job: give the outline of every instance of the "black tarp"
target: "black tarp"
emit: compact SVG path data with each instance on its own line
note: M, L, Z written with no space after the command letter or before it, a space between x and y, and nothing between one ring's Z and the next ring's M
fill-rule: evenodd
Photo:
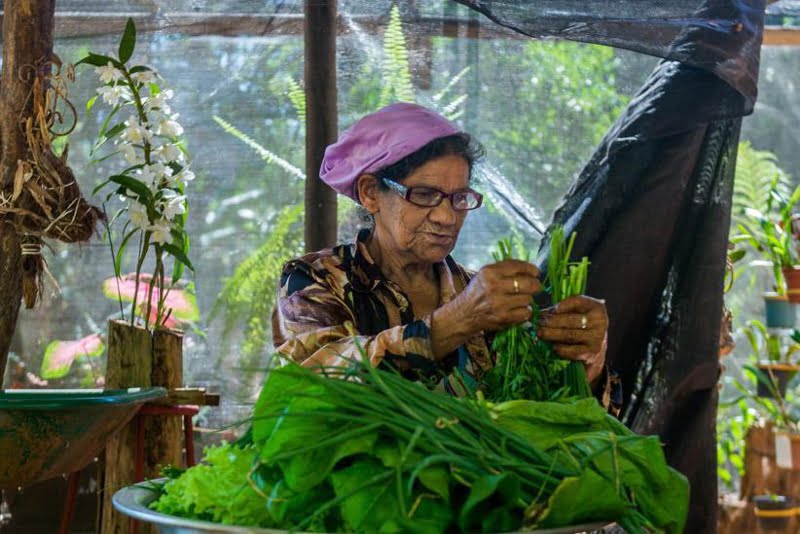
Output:
M765 5L763 0L652 1L562 0L530 2L479 0L458 0L502 25L533 37L556 37L624 48L664 58L598 147L553 218L578 234L574 255L588 255L592 263L588 293L606 299L610 318L608 363L621 373L624 389L624 422L637 431L661 436L669 462L688 476L692 488L687 532L715 532L717 527L716 422L719 330L723 300L723 279L736 153L742 116L751 112L755 101Z

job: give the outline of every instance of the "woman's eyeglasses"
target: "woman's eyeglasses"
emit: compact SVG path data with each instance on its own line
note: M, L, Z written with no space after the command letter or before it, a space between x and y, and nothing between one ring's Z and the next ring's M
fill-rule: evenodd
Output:
M463 191L459 191L452 193L446 193L437 189L426 187L407 187L388 179L381 178L382 183L396 192L407 201L417 206L430 208L438 206L445 198L449 198L453 209L457 211L473 210L481 206L483 197L480 193L470 189Z

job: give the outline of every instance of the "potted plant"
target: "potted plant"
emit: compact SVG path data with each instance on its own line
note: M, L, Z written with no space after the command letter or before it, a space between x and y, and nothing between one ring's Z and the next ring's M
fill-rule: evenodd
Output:
M112 162L118 160L122 169L111 174L94 192L107 191L105 203L117 196L122 206L110 220L108 235L120 303L121 314L124 319L123 300L124 289L130 284L129 315L127 321L131 328L139 327L151 331L166 328L173 312L169 305L170 292L179 284L184 268L194 269L188 257L188 238L185 228L187 209L185 187L195 176L189 169L182 139L183 129L168 106L174 92L164 87L164 81L151 66L129 64L137 41L134 22L129 19L119 46L118 58L90 53L75 65L92 64L102 83L96 94L87 104L87 109L91 109L99 98L111 107L92 150L93 154L113 144L113 149L95 161ZM133 273L126 275L121 272L129 246L136 247ZM122 228L119 243L114 243L111 228L115 224ZM152 272L144 272L145 263L153 265Z
M108 222L107 231L115 278L103 291L118 297L121 320L109 320L106 387L131 387L157 385L172 389L183 387L182 333L171 329L176 309L172 305L185 268L193 270L188 254L189 242L185 226L187 212L186 185L195 177L188 165L182 137L183 129L169 107L173 92L165 87L165 81L151 66L131 63L136 41L136 29L132 19L128 19L116 57L91 53L76 63L94 66L101 85L86 107L91 110L99 98L110 107L91 153L95 160L116 169L93 192L106 191L104 207L117 198L120 206ZM181 458L181 419L174 417L166 418L150 417L144 424L144 477L157 475L160 465L179 465ZM123 458L132 457L138 439L135 428L130 426L122 430L106 448L105 484L109 489L133 482L135 471ZM102 530L116 531L124 521L112 508L110 491L104 495ZM122 268L130 262L133 268Z
M800 349L800 331L795 330L786 342L784 337L771 333L765 324L757 320L750 320L742 330L748 341L753 355L757 362L756 367L760 374L756 375L757 383L757 395L762 397L773 398L785 396L789 382L800 370L800 366L795 361L793 357ZM766 360L761 357L765 352L767 356Z
M745 243L763 255L771 264L774 281L774 295L770 294L769 300L779 300L785 296L789 302L800 302L800 259L798 255L798 236L800 229L794 209L800 197L800 185L789 194L776 175L771 182L769 194L765 200L764 209L760 210L752 206L745 207L736 227L738 233L730 239L734 244Z
M787 496L772 494L767 494L763 495L757 495L752 497L755 507L755 513L758 525L763 531L772 532L785 532L788 528L790 519L795 515L795 511L793 499Z

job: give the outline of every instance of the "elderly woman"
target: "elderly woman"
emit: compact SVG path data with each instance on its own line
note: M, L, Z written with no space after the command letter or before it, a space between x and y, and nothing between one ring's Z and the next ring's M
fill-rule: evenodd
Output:
M408 377L437 382L448 393L458 395L477 385L483 373L492 368L494 360L488 340L492 333L531 319L531 298L542 289L537 266L523 261L509 260L487 265L474 274L450 258L467 214L482 205L482 195L469 187L473 166L481 151L467 134L435 112L414 104L397 103L362 118L327 148L319 177L334 189L360 203L372 216L374 227L360 232L355 242L305 255L286 264L281 275L278 302L273 317L273 339L280 354L304 366L345 365L349 359L368 358L373 365L390 364ZM560 357L581 361L608 406L608 380L602 380L608 322L604 302L579 295L542 312L538 336L552 343ZM451 374L456 367L460 372L458 381Z

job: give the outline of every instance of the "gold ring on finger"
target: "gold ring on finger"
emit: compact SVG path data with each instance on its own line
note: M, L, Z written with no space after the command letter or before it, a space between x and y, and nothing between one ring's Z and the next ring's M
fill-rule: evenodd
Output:
M580 328L585 330L587 328L588 322L586 315L582 315L581 317Z
M515 293L519 293L519 284L517 279L514 279L513 282Z

